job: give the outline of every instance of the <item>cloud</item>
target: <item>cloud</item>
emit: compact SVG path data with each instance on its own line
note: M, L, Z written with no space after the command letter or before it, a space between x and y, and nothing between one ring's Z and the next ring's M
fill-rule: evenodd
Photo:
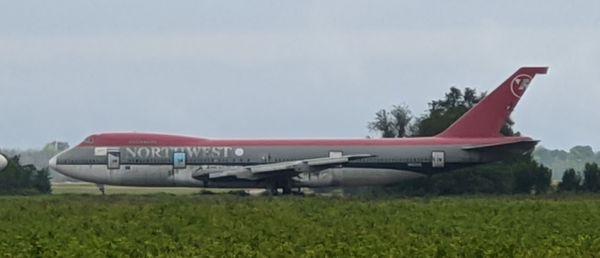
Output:
M600 19L592 14L555 19L557 2L537 8L535 3L525 3L515 10L510 4L482 4L456 6L439 2L433 8L424 8L422 4L382 2L334 3L316 1L306 4L278 5L266 2L257 7L227 9L229 4L215 7L209 4L190 5L191 12L180 6L164 7L182 15L178 17L151 5L134 14L116 7L115 3L99 6L98 14L93 14L91 6L78 4L74 15L48 7L50 11L31 14L35 22L12 15L12 26L1 28L0 45L0 102L6 123L0 125L0 142L10 147L34 147L58 138L76 142L89 133L106 130L146 130L218 137L362 137L369 132L364 127L377 109L406 102L417 114L426 109L427 100L439 98L449 86L471 86L483 90L491 90L521 65L550 65L550 75L537 79L514 114L518 130L543 140L545 146L567 148L574 143L588 143L600 147L600 138L594 134L600 123L590 118L600 93L596 85L600 78L596 68L600 66L600 33L597 29ZM565 6L564 15L583 10L581 6Z

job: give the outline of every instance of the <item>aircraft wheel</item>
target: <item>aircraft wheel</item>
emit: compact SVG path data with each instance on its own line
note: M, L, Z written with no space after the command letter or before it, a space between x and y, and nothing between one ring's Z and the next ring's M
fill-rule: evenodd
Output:
M100 191L102 195L105 195L105 185L101 184L97 184L97 186Z
M298 196L304 196L304 192L303 192L299 190L300 191L293 191L292 194Z

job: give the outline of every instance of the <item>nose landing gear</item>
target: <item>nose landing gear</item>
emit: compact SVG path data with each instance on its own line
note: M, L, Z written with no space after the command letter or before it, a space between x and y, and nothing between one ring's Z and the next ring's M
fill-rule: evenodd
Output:
M105 185L103 184L97 184L97 186L100 191L102 195L105 195Z

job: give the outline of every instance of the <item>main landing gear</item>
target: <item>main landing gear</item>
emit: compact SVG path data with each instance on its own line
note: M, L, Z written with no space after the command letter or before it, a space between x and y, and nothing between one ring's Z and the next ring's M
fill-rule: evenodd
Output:
M275 181L267 183L266 189L268 194L272 196L275 196L280 194L279 190L277 189L281 188L282 189L281 194L284 195L302 195L301 189L299 186L297 191L293 191L293 188L292 181L288 179L284 180Z

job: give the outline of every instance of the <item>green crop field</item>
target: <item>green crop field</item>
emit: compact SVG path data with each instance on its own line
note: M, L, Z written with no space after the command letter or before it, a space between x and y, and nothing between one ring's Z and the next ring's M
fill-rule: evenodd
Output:
M18 197L0 197L0 256L10 257L27 256L55 257L60 256L82 257L129 256L210 256L214 257L233 256L289 257L304 256L320 257L373 256L398 257L456 256L475 257L509 257L513 256L546 257L597 256L600 252L600 196L544 197L469 197L368 200L331 197L268 197L254 196L153 194L149 195L110 195L64 194L52 196Z
M176 187L141 187L119 186L115 186L105 185L105 195L125 194L136 195L161 194L187 195L205 192L220 193L235 192L244 191L240 189L215 189ZM59 183L52 185L52 193L60 195L63 194L79 194L100 195L102 194L95 184L87 183ZM254 189L250 190L246 190L248 194L258 195L264 192L264 189Z
M165 193L180 195L183 194L189 194L198 193L202 190L199 188L165 187L138 187L116 186L110 186L105 186L106 190L106 194L142 194ZM58 184L53 184L52 189L53 194L83 194L100 195L101 193L98 188L95 184L87 183L62 183Z

